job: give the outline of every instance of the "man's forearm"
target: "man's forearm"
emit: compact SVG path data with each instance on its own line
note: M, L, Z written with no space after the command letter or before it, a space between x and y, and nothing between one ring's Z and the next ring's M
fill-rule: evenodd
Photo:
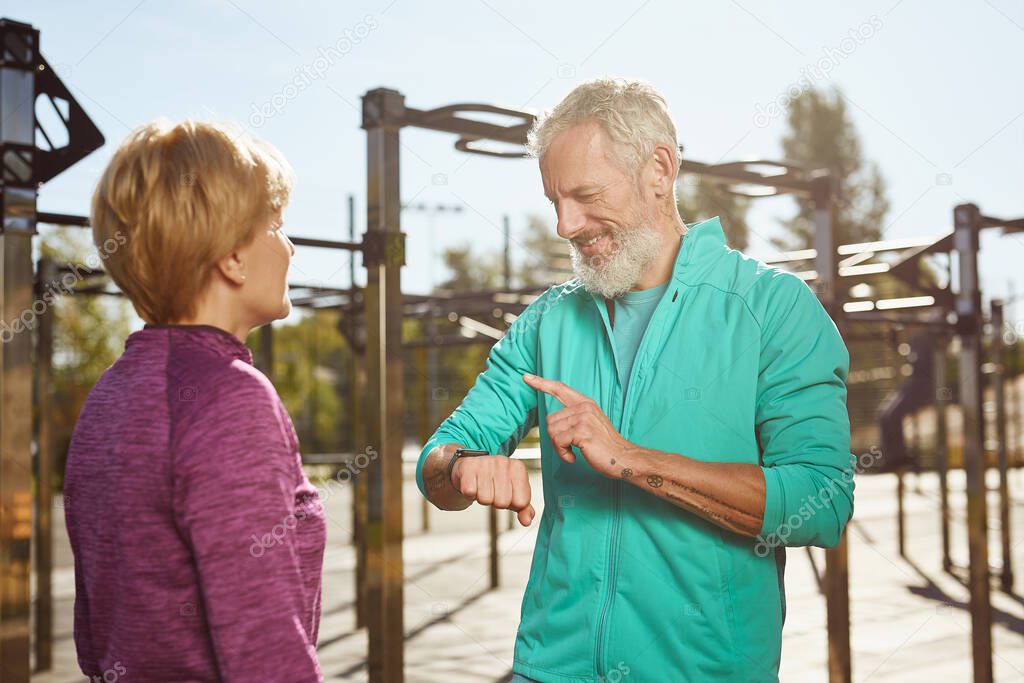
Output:
M726 529L746 536L755 537L760 533L765 505L765 484L763 472L758 465L741 463L707 462L672 453L636 447L627 449L619 459L612 461L618 476L646 491L700 516Z
M449 473L449 465L456 449L463 446L453 443L437 445L428 454L424 462L422 470L422 476L427 499L441 510L456 511L465 509L471 505L472 501L461 494L453 485Z

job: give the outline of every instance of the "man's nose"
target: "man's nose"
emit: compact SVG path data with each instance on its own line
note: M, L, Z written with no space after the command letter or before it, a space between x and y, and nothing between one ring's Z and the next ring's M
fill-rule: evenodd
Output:
M568 200L563 200L560 204L557 210L557 232L559 236L567 240L571 240L576 235L583 229L586 223L585 216L580 206L576 203Z

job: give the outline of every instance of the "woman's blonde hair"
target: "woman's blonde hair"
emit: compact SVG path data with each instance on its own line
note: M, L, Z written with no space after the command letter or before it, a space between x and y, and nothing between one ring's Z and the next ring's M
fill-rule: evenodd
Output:
M146 323L163 324L192 316L200 294L208 282L217 262L236 248L249 242L288 202L293 182L292 168L276 149L234 125L187 120L177 124L159 119L138 128L127 137L108 164L93 194L91 213L93 237L107 271Z
M670 146L678 166L679 158L676 128L669 115L664 97L651 86L643 82L611 78L600 78L585 82L576 87L555 107L537 120L528 135L528 151L538 159L543 157L552 141L558 134L580 123L596 122L622 152L621 164L631 173L636 173L650 157L658 143Z

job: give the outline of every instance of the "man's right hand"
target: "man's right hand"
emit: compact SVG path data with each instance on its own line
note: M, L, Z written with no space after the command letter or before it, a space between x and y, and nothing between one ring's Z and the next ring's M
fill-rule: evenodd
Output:
M459 457L452 471L451 482L454 488L466 499L501 509L516 510L519 523L524 526L529 526L535 514L531 501L531 490L528 473L523 462L508 457L497 455L493 456Z
M461 510L469 506L473 501L498 508L516 511L520 523L524 526L529 526L536 514L531 502L531 490L528 474L523 462L503 456L489 456L459 457L448 479L448 467L456 449L463 447L459 444L449 443L434 447L428 455L423 467L423 479L428 499L441 510Z

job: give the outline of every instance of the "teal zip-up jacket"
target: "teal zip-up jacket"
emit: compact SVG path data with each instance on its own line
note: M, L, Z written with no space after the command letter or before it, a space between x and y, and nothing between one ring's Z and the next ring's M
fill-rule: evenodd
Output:
M612 332L604 300L585 291L576 279L550 288L529 305L490 352L486 368L461 404L423 447L416 479L423 492L422 465L433 446L450 442L509 456L530 428L540 425L544 504L515 646L514 671L544 683L612 682L654 683L723 681L749 683L778 680L785 603L783 576L786 546L836 546L853 511L853 471L846 392L849 356L837 329L806 283L794 276L728 248L718 217L691 226L682 241L669 285L653 314L639 346L625 397L618 381ZM522 382L524 372L558 380L595 400L624 438L638 445L708 461L760 464L767 484L762 537L754 539L728 531L624 481L597 474L581 456L570 465L556 455L546 432L546 416L563 406Z

